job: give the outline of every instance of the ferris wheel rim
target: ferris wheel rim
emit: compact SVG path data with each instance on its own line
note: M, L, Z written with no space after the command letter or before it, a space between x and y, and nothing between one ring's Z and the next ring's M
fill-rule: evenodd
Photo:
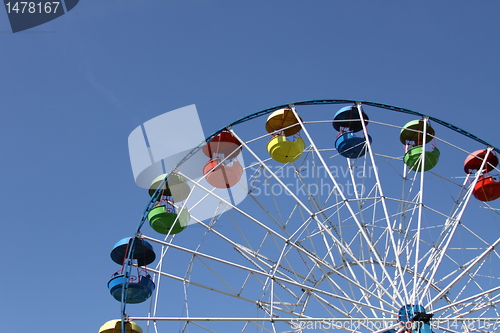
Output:
M270 113L274 111L292 106L332 105L345 104L358 104L371 106L373 107L397 112L422 117L426 117L435 122L460 134L462 134L486 146L492 147L495 152L500 153L500 149L471 133L459 127L440 119L420 112L409 109L388 104L368 101L348 99L316 99L314 100L308 100L289 103L271 107L250 114L241 118L218 130L207 137L205 141L208 142L219 133L227 128Z

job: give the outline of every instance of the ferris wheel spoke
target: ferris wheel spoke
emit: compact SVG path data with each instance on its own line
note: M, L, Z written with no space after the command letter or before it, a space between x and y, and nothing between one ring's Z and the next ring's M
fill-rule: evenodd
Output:
M476 303L479 298L484 298L488 301L484 303L488 306L493 306L499 302L500 294L498 294L494 297L490 297L487 295L500 291L500 286L498 286L493 288L489 289L477 294L464 298L459 299L439 308L431 310L431 313L438 313L443 312L451 308L455 308L455 311L460 307L464 308L467 307L468 302L475 301Z
M354 295L351 288L359 288L359 291L361 291L361 297L358 296L357 300L363 299L365 303L373 307L370 308L373 317L378 317L378 315L375 311L376 306L372 304L370 300L373 299L374 301L379 303L378 307L390 310L397 310L397 307L395 307L390 303L383 299L383 295L377 287L378 294L374 293L371 289L363 286L359 287L360 285L359 281L354 282L356 283L349 284L351 291L352 295ZM342 289L335 281L332 277L330 273L325 272L321 280L326 280L333 286L341 292L344 296L348 298L352 298L353 296L348 296L347 292ZM355 304L347 304L353 309L349 311L349 313L344 314L348 317L351 317L354 309L359 313L363 313L362 308ZM342 303L345 308L346 304ZM369 316L363 315L367 318ZM347 311L347 309L344 310Z
M479 282L477 280L482 277L481 276L481 275L477 273L479 272L484 264L484 260L476 266L474 270L467 274L468 278L468 279L464 278L464 282L465 282L461 289L456 293L456 297L454 298L458 298L462 297L462 295L466 290L470 290L472 289L472 285L476 285L477 290L481 291L484 289L483 288Z
M314 151L315 151L330 179L339 193L353 219L358 227L367 245L377 261L381 262L380 256L377 249L373 245L372 241L365 230L365 228L359 220L357 216L343 192L328 167L323 157L317 148L315 144L300 118L297 114L294 107L291 105L291 109L297 119L310 143ZM395 284L391 277L387 271L384 266L381 266L381 270L390 283L393 288L394 295L396 293ZM397 297L402 301L401 297L398 293ZM365 269L365 272L369 273Z
M195 252L186 248L182 248L170 243L166 243L164 244L196 255L227 264L227 265L242 269L267 278L272 278L277 281L295 286L301 288L310 292L314 292L338 299L338 300L347 302L350 304L356 304L363 307L369 308L389 314L393 314L393 310L387 310L365 304L365 303L357 301L353 299L343 297L337 294L303 284L296 281L285 279L278 276L273 276L267 272L263 272L236 264L237 263L227 262L225 260L197 252ZM246 299L236 294L232 294L221 290L217 290L212 287L191 281L189 281L184 278L180 277L153 269L147 267L147 270L176 280L183 281L192 285L216 291L223 294L251 302L254 300ZM149 239L153 241L162 242L154 239Z
M282 248L281 252L276 262L272 264L270 275L271 273L271 277L268 277L266 282L270 281L271 285L271 289L270 300L271 304L274 304L275 300L274 300L277 296L275 292L274 293L275 284L280 282L275 282L274 277L277 276L277 272L280 267L281 263L282 262L288 246L285 244ZM272 306L271 309L270 316L273 317L273 312L274 306Z
M210 229L210 231L218 236L228 243L239 253L258 269L263 272L267 272L271 270L274 264L275 266L277 262L265 256L266 255L261 254L259 249L253 250L238 243L234 242L229 238L223 235L219 232L214 229ZM294 273L297 279L297 271L287 269L283 267L283 269L276 272L286 279L292 280L292 277L286 274L283 270L287 270ZM199 221L197 222L203 225L203 222ZM289 267L293 267L290 264ZM269 264L272 263L273 265Z
M403 164L402 189L401 198L398 210L400 213L399 218L394 222L399 224L396 229L399 233L397 248L398 248L400 254L404 256L405 267L409 267L409 262L410 264L412 254L411 250L412 238L411 229L412 221L417 211L418 205L417 201L418 197L418 194L411 198L411 195L414 193L413 188L416 178L416 173L413 178L414 179L408 178L409 173L406 164Z
M348 298L351 296L348 296L346 292L332 279L331 275L331 269L330 267L326 267L330 272L322 269L319 263L316 263L316 267L321 270L320 271L322 275L322 279L327 279L330 284L332 285L333 289L340 293L344 297ZM353 282L349 285L354 284L354 286L360 290L366 295L376 298L380 298L379 299L380 302L385 304L390 307L390 303L384 302L383 298L378 295L373 294L373 293L364 287L356 281L351 281ZM366 298L367 304L371 305L371 304L368 299L369 298ZM359 309L359 305L355 305L355 307ZM321 282L319 280L317 284Z
M429 266L432 272L429 280L433 281L436 274L443 261L445 255L456 232L465 210L470 200L472 192L471 190L477 181L477 176L469 188L465 186L468 180L469 173L461 187L461 192L459 195L460 200L457 201L449 217L445 223L436 246L431 248L431 256L429 257L428 264L423 270L424 272ZM487 158L491 151L491 146L487 151L486 155L480 166L480 171L484 168ZM425 285L419 302L423 302L423 299L428 291L429 285ZM486 246L487 242L483 242Z
M220 202L224 203L229 208L234 210L239 213L250 221L257 224L261 228L279 238L283 241L287 242L289 239L278 233L254 217L242 210L237 206L218 195L212 192L212 196ZM211 192L202 185L194 181L187 176L183 175L186 179L190 181L198 188L204 191Z
M297 209L301 206L298 204L294 205L288 216L284 216L281 211L275 195L271 190L270 195L273 199L274 206L277 216L276 218L272 213L261 200L258 200L257 195L254 194L253 191L249 191L248 195L259 207L266 215L269 220L274 222L287 237L291 237L291 234L287 231L287 226L297 212ZM305 226L304 225L298 228L301 229ZM260 166L259 170L262 168Z
M426 153L424 149L419 160L420 176L418 202L417 228L416 230L414 244L415 249L414 258L414 267L413 286L412 295L410 301L413 304L417 302L418 292L418 286L420 282L418 278L418 266L421 260L420 256L421 234L422 222L422 218L424 206L423 198L424 190L424 182ZM428 122L429 118L424 116L423 121L423 142L422 147L425 147L426 140L427 136Z
M317 222L318 226L322 232L326 232L331 239L341 248L342 252L347 254L356 262L358 261L355 254L351 250L350 248L344 245L344 243L335 237L324 223L318 219L317 215L312 212L272 171L242 139L231 129L231 133L239 140L242 145L266 170L283 188L306 212L310 216ZM351 214L356 221L361 230L364 228L359 222L348 202L345 203L351 213ZM362 264L358 266L365 271L373 280L378 280L370 274ZM393 284L394 284L384 266L382 268L386 277ZM361 231L365 237L370 242L369 247L374 251L376 251L367 235ZM394 293L390 293L384 288L385 292L392 298L394 297ZM338 185L332 176L331 178L335 184L338 189ZM251 218L255 222L262 225L258 220ZM324 161L320 155L318 155L322 162L324 165ZM238 210L238 207L232 206L233 209ZM202 187L199 183L195 185ZM326 170L331 175L330 170ZM243 214L248 216L249 215L243 212ZM381 261L379 257L377 261ZM217 199L223 199L219 197ZM344 198L343 194L340 192Z
M322 259L316 256L312 256L314 252L307 251L300 246L300 243L290 242L290 244L295 246L298 250L309 258L316 264L313 265L325 265L330 270L336 270L328 264ZM367 290L358 282L354 280L350 279L346 276L337 271L335 273L350 283L355 285L355 287L360 289L369 294L373 297L379 298L380 301L385 301L381 298L380 298ZM364 265L358 262L358 266L361 266L364 270ZM226 241L230 242L229 238L223 237ZM235 247L240 245L235 243L231 242ZM355 273L351 270L351 275L355 277ZM386 294L389 294L385 288L382 288ZM308 223L307 218L304 223ZM371 278L377 281L374 277ZM278 233L274 235L279 236ZM214 229L212 232L216 232ZM293 239L291 237L287 239ZM272 230L267 230L270 232ZM385 303L388 305L390 303ZM389 295L392 297L392 294ZM393 308L396 309L398 308Z
M375 294L371 291L363 286L357 279L350 265L347 260L345 265L353 278L351 278L346 275L341 273L339 269L331 266L321 258L314 256L313 258L310 253L309 258L315 262L315 266L320 270L322 278L317 282L320 283L323 279L327 278L334 287L345 297L349 297L342 288L331 277L332 273L349 283L349 286L356 288L363 293L368 296L375 299L384 304L395 311L397 308L393 306L381 297L380 294ZM327 270L326 271L320 268L324 266ZM367 304L372 305L368 300ZM311 268L311 274L313 271Z
M370 301L370 296L376 299L379 298L379 301L382 302L383 298L378 295L373 294L370 290L361 285L358 280L355 278L349 283L349 287L352 295L354 295L353 288L357 288L363 295L364 301L369 305L373 305ZM349 295L332 277L331 270L327 271L323 270L319 265L318 267L322 274L321 278L316 284L318 285L326 280L332 287L335 290L343 295L343 297L350 298L354 297ZM361 309L357 304L353 306L359 310ZM354 273L351 270L351 275ZM389 305L389 303L386 304Z
M157 275L155 293L154 300L156 301L151 300L152 308L152 310L150 305L149 315L156 316L158 308L158 302L157 302L161 288L161 275ZM162 246L161 248L160 259L156 267L157 271L162 271L163 269L163 260L169 248L163 245ZM142 235L141 236L142 239L148 238L146 236ZM155 324L154 328L157 333L157 328Z
M154 269L150 268L147 268L147 271L175 280L191 285L198 287L218 293L227 296L235 298L250 303L254 304L257 302L253 299L247 298L240 295L236 293L232 293L207 285L200 283L195 282L184 277L179 276ZM153 318L157 316L155 315Z
M334 318L338 316L336 313L331 312L329 308L334 309L336 312L341 314L347 318L351 318L351 313L345 309L343 310L333 304L324 298L317 294L313 293L310 294L321 304L321 306L330 314L331 318ZM362 312L362 311L358 312L363 315L363 318L370 318L366 315ZM345 308L345 304L342 303L342 304ZM361 307L357 309L361 310Z
M471 235L479 242L478 246L481 246L478 248L483 248L484 246L488 246L489 244L487 241L475 232L465 225L461 225L461 227L465 230ZM492 254L495 254L498 259L500 256L499 252L496 249L492 251Z
M460 315L452 319L465 318L471 318L472 315L474 315L477 322L483 320L483 322L490 321L498 321L498 311L496 311L497 317L491 318L487 318L486 315L490 310L490 308L496 309L498 304L500 304L500 300L495 300L493 301L485 299L480 305L469 304L469 308L467 311L467 307L459 307L457 311L460 311ZM481 299L478 299L478 302L481 302Z
M325 266L329 271L320 270L323 274L321 278L318 282L320 282L324 279L328 279L334 286L340 290L345 297L349 297L341 287L331 277L332 273L349 283L349 287L356 288L360 291L367 297L366 299L372 298L377 301L381 303L394 310L399 309L393 305L385 300L380 294L376 294L361 284L359 280L355 276L352 266L347 260L344 265L345 267L354 278L350 278L350 277L339 272L342 267L333 268L330 266ZM389 294L381 284L375 282L375 286L376 284L379 292L386 291L383 293L387 295ZM316 265L320 265L319 261ZM371 304L368 300L367 304ZM395 299L392 299L394 304Z
M382 189L381 182L374 156L370 140L365 140L366 142L367 150L370 157L371 163L373 167L374 173L376 179L377 189L379 193L381 198L381 202L386 223L387 227L387 231L390 238L391 247L394 255L399 276L401 280L401 284L405 285L404 275L402 271L402 262L401 264L398 248L396 244L392 227L389 215L385 196ZM356 105L365 137L368 138L368 134L366 126L361 108L361 103L357 102ZM399 298L403 304L407 302L409 298L405 287L403 290L406 302L400 297ZM399 294L398 288L393 281L393 290L398 296Z
M205 254L185 248L180 247L171 243L161 241L145 236L144 239L159 243L166 246L187 252L199 256L220 262L227 265L242 269L251 273L264 276L269 279L273 279L285 283L301 287L303 289L322 293L341 300L361 306L388 313L393 313L391 312L398 308L393 307L391 310L387 310L357 301L351 298L348 298L319 289L285 278L274 275L274 276L266 271L255 270L244 266ZM188 281L184 278L180 278L174 277L175 279L184 281L187 283L203 287L203 285ZM381 298L379 299L391 308L392 306ZM368 290L367 289L366 292L370 293L372 297L378 297ZM220 292L230 296L232 294L221 291ZM149 269L157 274L160 271ZM172 277L174 276L172 275L161 274L165 276ZM357 287L365 289L365 288L358 284Z
M456 217L452 217L447 220L444 226L440 236L441 236L437 246L433 246L430 250L426 266L423 268L422 272L430 271L429 281L433 282L435 277L439 270L446 256L450 243L458 229L461 217L463 213L463 208L458 213ZM430 286L427 282L427 284L423 286L423 291L421 295L420 302L421 304L424 300L425 295L426 296Z
M385 294L389 297L395 302L396 300L394 294L389 292L386 288L384 288L382 284L379 281L376 276L369 272L367 268L354 256L351 258L355 260L353 260L353 266L354 264L358 267L363 270L364 273L371 279L377 283L381 291L382 290L383 290ZM352 266L349 264L346 266L351 275L355 277L356 275L352 269ZM333 236L329 231L330 230L323 229L327 232L328 232L330 237L334 237ZM358 285L361 285L357 282L354 282ZM347 249L348 247L346 246L342 246ZM323 224L322 228L325 228ZM338 245L339 245L343 243L338 243ZM365 290L364 288L361 290Z
M500 237L495 242L484 251L478 256L474 260L463 267L463 271L452 281L444 288L428 303L426 307L430 307L442 297L455 285L465 277L479 262L487 257L495 248L500 242Z

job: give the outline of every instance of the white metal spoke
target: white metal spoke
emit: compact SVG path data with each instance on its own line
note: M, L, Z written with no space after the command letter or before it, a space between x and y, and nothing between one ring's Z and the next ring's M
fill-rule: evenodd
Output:
M347 254L356 262L358 261L354 253L332 234L330 230L320 221L318 219L316 215L298 198L296 196L293 192L289 190L283 182L276 176L274 174L262 160L238 137L236 133L232 132L235 137L239 139L242 144L253 156L275 179L302 208L317 222L319 227L331 237L336 244L342 249L343 253ZM360 224L356 217L354 212L346 201L346 205L351 213L353 218L361 229L363 229ZM362 265L358 266L366 272L374 281L378 280L370 274ZM385 273L387 278L390 280L389 275L382 265L382 269ZM335 187L338 188L339 187L333 177L330 178L335 182ZM389 292L385 291L392 299L394 295L390 294ZM364 232L365 239L369 241L368 236ZM324 164L324 161L319 153L318 155ZM232 209L238 210L238 208L233 206ZM256 220L252 218L253 221L262 224ZM248 215L246 213L242 212L244 215ZM374 250L373 246L369 246ZM328 170L328 172L331 177L331 174ZM219 197L218 199L223 200L223 199ZM377 259L379 262L380 260L378 257ZM198 183L197 186L201 186ZM226 204L230 204L227 201ZM343 196L341 192L339 193ZM384 288L381 289L385 290Z
M377 250L373 246L369 237L364 230L364 228L358 219L354 211L343 193L340 189L336 180L332 175L325 162L321 154L317 150L315 144L304 125L298 116L293 106L291 109L294 113L303 129L305 134L316 152L318 157L323 165L327 171L329 177L334 184L334 186L338 191L342 199L345 203L354 220L358 226L367 244L368 245L378 261L381 261ZM383 265L381 268L385 275L391 283L394 289L394 281L390 277L390 276ZM398 293L397 297L402 298Z
M361 107L361 103L356 103L358 113L360 117L367 148L371 161L372 165L374 168L374 173L376 178L376 182L378 189L380 193L381 201L387 226L389 233L391 245L397 265L399 275L401 279L401 282L404 286L404 276L402 272L402 267L396 245L395 240L391 231L391 224L388 211L384 194L382 188L381 183L373 154L371 144L369 139L368 141L368 133L363 116ZM394 284L396 282L391 282L393 285L394 292L399 295L397 288ZM404 290L405 296L406 301L408 301L408 294L405 288ZM400 302L405 303L400 296Z
M459 275L447 286L437 295L432 299L426 307L428 307L435 303L438 300L445 294L458 282L463 278L482 260L493 251L498 244L500 244L500 238L498 238L492 245L488 247L485 251L475 258L475 260L468 264L468 266L464 269L460 275Z
M432 273L430 280L433 281L438 269L441 264L445 254L449 246L451 240L456 231L458 224L460 221L471 196L471 192L469 189L464 195L464 197L456 207L456 210L452 213L451 217L447 220L443 229L443 237L441 242L439 243L438 247L433 247L433 255L437 256L437 260L432 260L433 258L432 253L428 262L434 262ZM491 149L489 148L485 157L481 165L480 169L483 169ZM420 302L423 302L423 298L427 291L429 286L427 284L424 289ZM471 189L475 185L477 181L477 176L471 185ZM437 253L436 249L439 249L439 253Z

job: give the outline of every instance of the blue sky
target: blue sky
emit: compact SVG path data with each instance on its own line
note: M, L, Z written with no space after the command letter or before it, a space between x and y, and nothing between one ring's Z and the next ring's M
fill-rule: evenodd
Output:
M118 269L109 258L110 247L121 238L132 235L148 199L147 193L134 184L128 156L127 137L135 127L159 114L191 104L196 104L205 132L210 133L243 116L276 105L310 99L355 99L385 103L408 108L446 120L498 146L499 113L495 102L499 92L500 24L498 17L500 1L438 1L217 1L89 0L81 2L69 13L47 24L16 34L11 33L5 10L0 10L0 56L2 184L0 220L3 227L1 250L5 257L0 286L2 296L0 318L5 332L56 332L70 329L74 333L95 332L106 321L118 317L120 305L108 295L106 284L112 272Z

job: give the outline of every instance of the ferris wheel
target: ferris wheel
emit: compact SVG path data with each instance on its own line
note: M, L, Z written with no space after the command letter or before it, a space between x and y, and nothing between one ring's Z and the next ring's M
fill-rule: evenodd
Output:
M151 198L134 237L118 241L110 256L121 268L108 283L111 295L121 303L122 318L102 326L100 332L327 332L335 330L350 332L494 332L500 330L500 258L498 248L500 241L500 185L497 149L477 137L446 122L423 113L384 104L349 100L315 100L282 105L259 111L229 124L196 147L167 175L160 175L152 182L149 192Z

